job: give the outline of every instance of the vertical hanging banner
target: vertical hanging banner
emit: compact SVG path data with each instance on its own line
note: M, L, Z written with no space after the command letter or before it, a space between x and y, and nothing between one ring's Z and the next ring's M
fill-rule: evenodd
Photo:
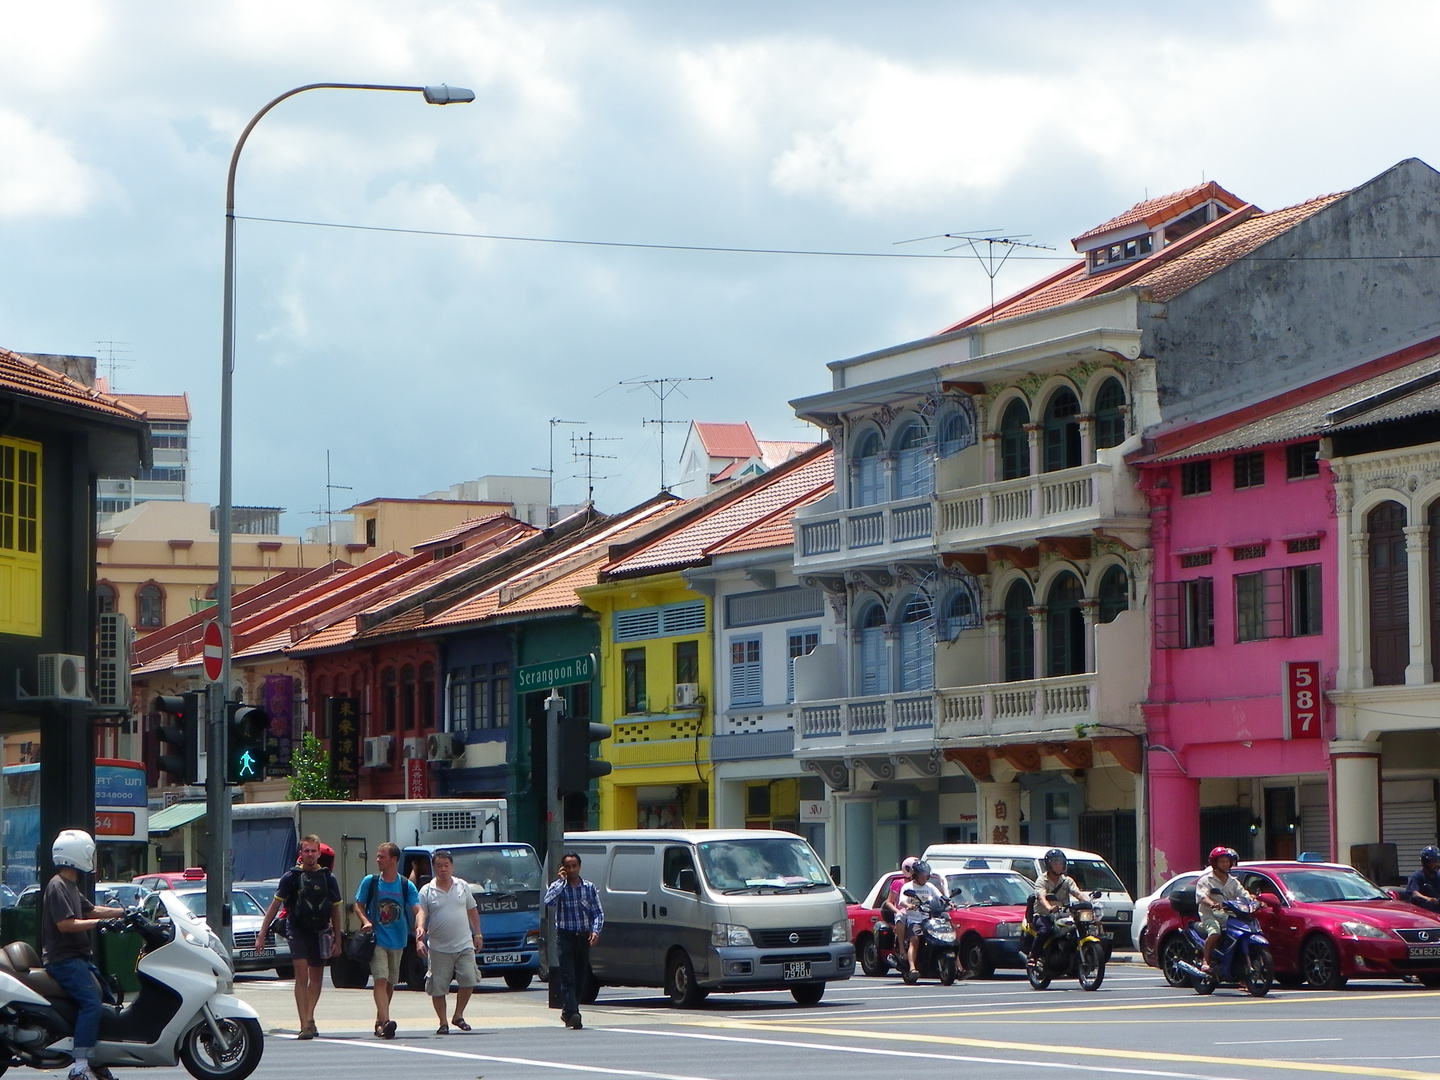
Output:
M428 783L427 761L423 758L413 757L406 760L406 793L408 799L420 799L429 798Z
M1323 693L1320 683L1320 661L1286 661L1283 665L1283 682L1285 719L1284 738L1289 739L1322 738L1321 723L1323 716Z
M262 708L271 719L265 735L263 755L265 777L281 777L289 775L292 750L294 719L294 677L286 675L267 675L264 679L262 691Z
M331 741L331 780L338 786L353 788L358 785L361 747L361 726L360 699L351 697L328 697L326 701L327 730Z

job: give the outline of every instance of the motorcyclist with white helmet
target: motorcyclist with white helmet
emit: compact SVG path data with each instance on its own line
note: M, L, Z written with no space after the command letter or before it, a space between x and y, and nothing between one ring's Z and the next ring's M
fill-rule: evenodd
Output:
M114 1080L107 1067L90 1064L89 1058L97 1041L102 1011L103 978L93 960L90 932L106 919L125 915L124 908L97 907L80 892L81 875L94 873L96 849L94 838L80 829L67 829L58 834L52 846L52 861L57 871L44 888L40 926L43 966L79 1007L74 1029L71 1080Z
M903 974L904 982L916 983L919 973L918 955L921 936L920 930L926 916L926 906L931 899L945 899L945 894L930 880L931 866L922 859L912 864L910 881L902 886L899 897L900 916L896 927L905 926L907 966Z
M900 916L902 890L913 881L913 867L920 861L919 857L911 855L903 859L900 865L901 877L894 880L889 887L886 898L882 901L881 908L882 917L894 927L896 960L903 974L907 948L904 920Z

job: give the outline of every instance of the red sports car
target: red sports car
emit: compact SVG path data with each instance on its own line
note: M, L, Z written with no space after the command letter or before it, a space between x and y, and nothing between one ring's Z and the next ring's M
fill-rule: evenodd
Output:
M931 880L947 892L956 906L950 913L956 930L960 962L971 977L989 978L997 968L1025 968L1025 955L1021 946L1020 929L1025 917L1025 905L1035 889L1025 878L1011 871L937 869ZM847 905L853 940L862 970L866 975L881 976L888 973L891 949L881 947L881 903L889 894L891 884L902 875L896 870L881 877L867 894L864 901Z
M1321 989L1339 989L1351 978L1398 978L1414 975L1427 986L1440 986L1440 917L1384 891L1345 864L1278 862L1241 862L1234 871L1243 886L1263 903L1256 916L1269 942L1279 981L1304 982ZM1173 966L1181 954L1179 935L1184 920L1167 898L1153 902L1139 947L1147 963L1161 969L1171 986L1190 985L1190 978Z

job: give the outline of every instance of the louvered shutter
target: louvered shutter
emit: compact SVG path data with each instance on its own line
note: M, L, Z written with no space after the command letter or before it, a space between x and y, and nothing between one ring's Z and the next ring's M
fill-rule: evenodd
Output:
M736 640L731 641L731 655L730 690L731 706L763 704L763 686L761 666L761 643L759 638Z
M884 627L865 628L861 633L861 655L860 690L862 695L867 696L886 694L890 692L890 673L884 635Z
M900 690L905 691L931 689L934 685L934 621L927 618L922 620L902 623L901 631Z

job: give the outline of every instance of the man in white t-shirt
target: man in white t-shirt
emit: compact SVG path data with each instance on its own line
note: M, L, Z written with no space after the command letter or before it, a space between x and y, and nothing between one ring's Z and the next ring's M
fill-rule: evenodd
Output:
M931 899L944 899L944 893L930 881L930 865L921 859L912 866L912 880L901 888L897 901L899 920L905 925L908 953L908 966L903 974L904 982L913 983L918 980L918 954L921 937L920 930L926 917L925 908Z
M449 1034L450 1024L467 1033L471 1028L464 1016L465 1008L479 979L475 950L483 946L477 906L469 883L453 875L453 855L448 849L439 849L430 857L435 877L420 889L416 934L417 949L430 957L427 989L439 1020L438 1034ZM446 1023L446 999L452 978L458 982L457 1005L453 1018Z

